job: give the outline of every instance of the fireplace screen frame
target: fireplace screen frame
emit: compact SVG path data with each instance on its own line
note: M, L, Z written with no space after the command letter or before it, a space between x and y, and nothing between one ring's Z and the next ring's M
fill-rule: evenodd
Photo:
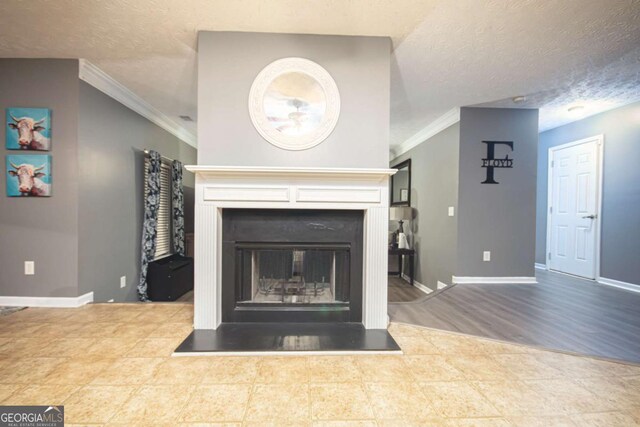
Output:
M238 309L245 309L250 310L256 307L275 310L282 309L286 310L291 308L311 310L320 308L327 309L347 309L350 298L350 244L310 243L301 244L285 243L236 243L236 302ZM291 263L287 280L280 277L270 279L276 284L271 301L255 301L255 294L265 294L260 289L262 281L269 278L262 277L258 262L254 253L259 251L276 251L291 252ZM331 252L333 256L330 269L326 274L320 274L316 271L308 271L304 259L314 252ZM320 292L320 297L331 295L333 301L319 302L313 301L314 293L316 298ZM293 288L303 290L303 295L290 295L285 291ZM301 262L296 260L296 252L301 253ZM322 283L323 287L319 291L316 283ZM301 297L299 301L292 301L292 297ZM316 278L310 276L322 276L321 280L315 281ZM298 263L303 264L296 267Z
M362 322L364 212L356 210L296 210L224 209L222 213L223 221L222 263L222 322ZM246 301L247 289L246 264L243 266L243 250L269 250L269 248L280 250L325 250L346 251L347 261L346 269L347 283L342 282L348 301L316 302L310 304L286 302L276 303Z

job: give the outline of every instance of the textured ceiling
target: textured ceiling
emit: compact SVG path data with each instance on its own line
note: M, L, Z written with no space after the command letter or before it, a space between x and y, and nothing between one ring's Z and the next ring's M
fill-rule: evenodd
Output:
M542 0L521 1L497 0L457 0L436 5L421 24L395 49L392 76L391 146L401 143L453 107L473 105L512 97L516 95L540 94L529 98L529 107L541 107L542 127L548 128L563 121L552 117L557 111L566 111L566 105L579 97L592 104L622 97L623 104L629 100L626 91L635 85L634 93L637 101L640 39L640 2L636 0Z
M485 107L520 108L540 108L540 131L543 131L640 100L640 46L617 60L603 67L591 68L566 82L564 86L553 89L531 94L524 94L527 99L523 102L515 103L511 98L475 105ZM580 110L569 111L569 107L582 106Z
M297 33L389 36L393 39L391 145L398 145L453 107L498 101L487 105L508 106L513 95L528 94L527 107L541 107L541 123L544 128L561 124L567 103L579 101L597 106L631 102L637 96L640 36L640 0L261 0L0 0L0 57L86 58L152 105L195 134L195 123L182 122L177 116L184 114L196 118L196 35L199 30L222 30Z
M0 0L0 57L86 58L149 103L195 134L196 124L181 121L178 116L184 114L196 118L196 37L199 30L276 32L293 33L390 36L396 45L417 25L436 1L412 0L391 1L383 0L137 0L27 0Z

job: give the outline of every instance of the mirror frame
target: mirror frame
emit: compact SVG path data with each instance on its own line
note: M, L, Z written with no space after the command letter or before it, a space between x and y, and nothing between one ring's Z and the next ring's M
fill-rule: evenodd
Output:
M390 191L390 206L411 206L411 159L408 159L393 166L392 165L392 169L396 169L400 170L406 167L408 171L408 197L406 201L394 201L393 197L394 193L395 178L396 176L395 174L391 176Z
M309 149L316 146L328 138L336 126L340 115L340 95L336 83L328 71L318 64L308 59L296 57L290 57L277 60L269 64L257 75L251 87L248 100L248 105L250 118L256 130L266 141L279 148L292 151ZM264 110L264 97L271 83L278 77L288 73L300 73L305 74L317 82L324 92L326 100L326 109L323 117L318 127L312 132L301 135L286 135L279 132L269 121Z

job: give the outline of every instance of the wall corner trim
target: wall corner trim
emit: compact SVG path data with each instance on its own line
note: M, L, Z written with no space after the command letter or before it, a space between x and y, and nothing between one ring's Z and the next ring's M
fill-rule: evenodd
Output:
M79 78L132 110L146 118L152 122L191 146L197 149L197 140L195 136L186 129L175 122L165 114L161 112L117 81L86 59L79 59Z
M640 293L640 285L630 283L607 278L599 277L597 280L598 283L608 286L610 286L626 290Z
M535 277L522 276L510 277L482 277L460 276L453 276L453 283L458 284L536 284L538 283Z
M390 148L390 156L392 160L407 152L417 146L449 127L460 121L460 108L456 107L448 111L444 114L436 119L418 132L395 148Z
M65 308L76 308L94 301L94 296L93 291L76 297L32 297L10 296L0 296L0 306L25 307L42 307Z
M539 263L535 263L535 268L538 269L543 270L547 270L547 265L545 264Z

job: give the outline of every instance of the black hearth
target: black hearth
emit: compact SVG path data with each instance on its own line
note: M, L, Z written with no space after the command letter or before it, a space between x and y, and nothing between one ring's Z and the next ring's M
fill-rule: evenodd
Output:
M321 210L277 210L223 209L222 274L222 322L362 322L363 211Z

